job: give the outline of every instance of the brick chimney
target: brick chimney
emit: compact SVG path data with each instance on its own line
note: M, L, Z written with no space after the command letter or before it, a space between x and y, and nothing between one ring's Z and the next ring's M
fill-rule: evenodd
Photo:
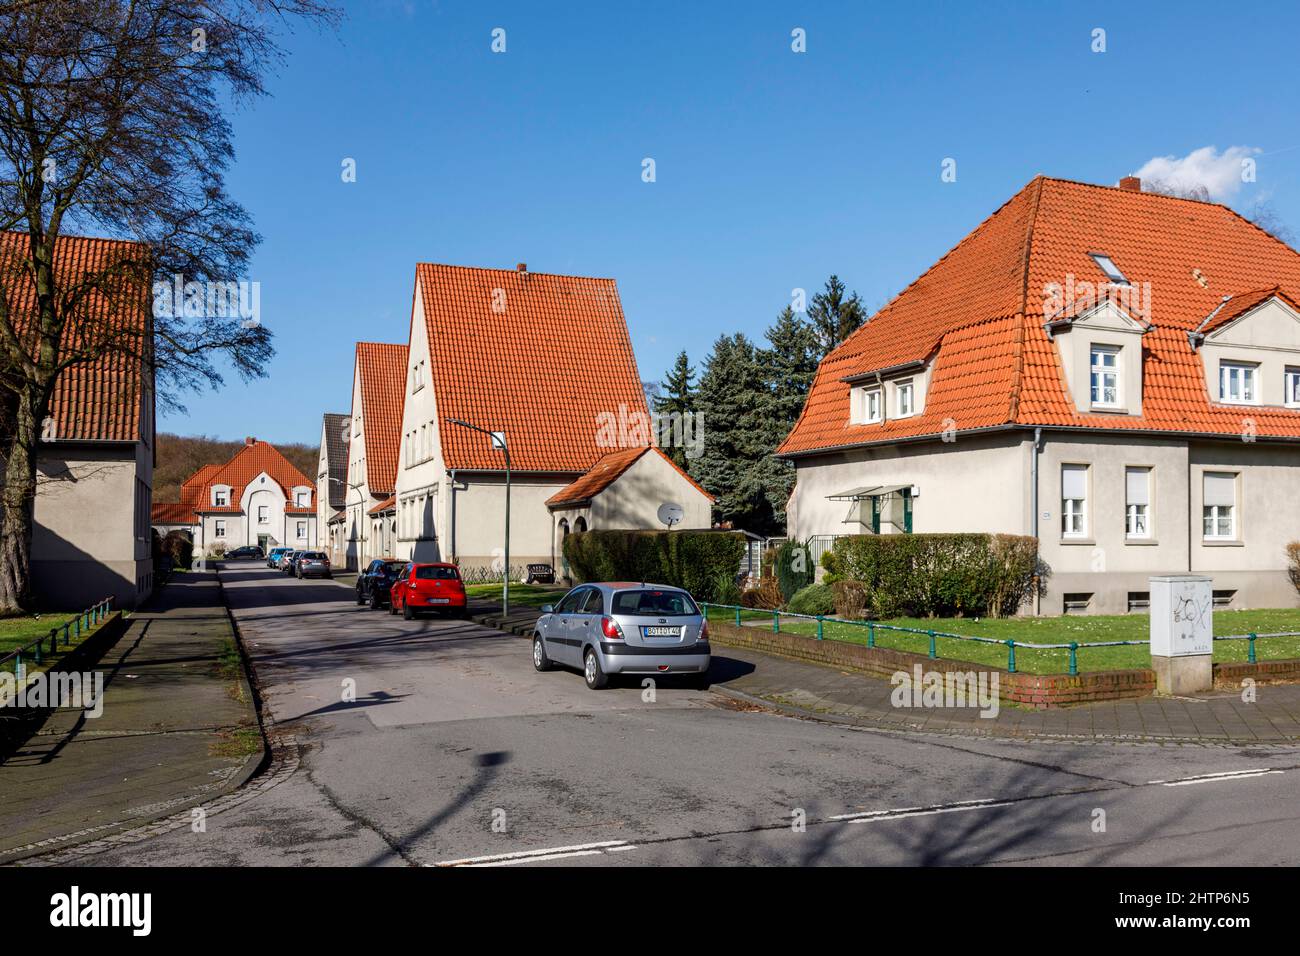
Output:
M1136 192L1141 192L1141 179L1135 176L1127 176L1120 179L1118 188L1122 190Z
M255 444L257 440L255 437L246 437L245 441L245 445L250 446Z
M517 263L516 270L519 272L527 272L527 264L523 262Z

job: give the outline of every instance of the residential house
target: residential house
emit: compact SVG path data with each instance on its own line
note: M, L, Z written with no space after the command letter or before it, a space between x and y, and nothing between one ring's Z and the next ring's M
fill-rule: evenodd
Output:
M788 509L791 537L812 538L816 555L841 534L980 531L1035 535L1049 572L1035 612L1118 612L1145 607L1152 573L1185 572L1209 575L1220 606L1295 606L1297 594L1285 571L1284 547L1300 533L1300 254L1225 206L1143 192L1134 177L1110 188L1038 176L830 354L821 364L802 415L777 453L794 462L798 479Z
M394 556L412 560L457 560L465 570L500 568L504 557L506 450L510 466L510 557L513 570L537 561L559 568L560 546L566 528L661 527L655 513L663 502L682 503L686 519L676 527L709 527L709 496L657 455L642 456L651 439L650 419L614 280L529 272L523 264L512 271L420 263L416 271L393 499L377 503L395 515ZM505 449L485 432L503 435Z
M349 439L347 450L345 517L342 540L344 565L354 570L373 558L393 555L395 543L391 502L395 489L400 429L403 411L403 385L406 379L407 345L361 342L356 344Z
M342 544L347 492L347 467L348 437L350 433L350 415L343 413L324 413L316 487L317 516L316 521L317 538L315 547L328 553L332 561L341 565L346 562Z
M173 529L189 532L197 556L207 556L252 544L267 550L278 545L306 549L315 546L317 515L313 482L269 443L249 436L238 452L222 466L206 465L183 483L179 503L155 503L153 511L154 526L162 535Z
M99 356L66 368L59 376L37 452L37 486L34 504L31 573L38 604L44 608L81 609L111 595L119 607L134 608L153 592L153 570L149 522L155 454L155 406L152 371L145 360L149 322L148 288L127 285L119 295L93 294L87 298L78 319L69 327L72 335L79 320L86 330L78 347L88 347L87 337L105 340L106 348ZM57 286L64 291L126 259L140 259L142 249L136 244L95 238L63 237L54 246L54 273ZM26 272L15 276L8 268L1 289L19 334L35 312L35 289ZM0 257L21 254L26 235L0 232Z

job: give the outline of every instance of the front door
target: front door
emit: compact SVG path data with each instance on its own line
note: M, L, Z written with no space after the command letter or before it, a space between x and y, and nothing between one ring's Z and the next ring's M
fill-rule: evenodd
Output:
M257 537L257 544L262 550L264 554L267 552L269 543L270 536L267 534L259 534Z

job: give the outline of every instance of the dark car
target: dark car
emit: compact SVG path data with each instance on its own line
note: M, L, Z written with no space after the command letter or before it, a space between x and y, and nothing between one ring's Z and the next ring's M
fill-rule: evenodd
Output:
M300 550L293 550L283 553L276 567L286 575L294 575L296 572L296 563L297 559L303 552Z
M299 579L316 576L329 578L333 576L328 556L323 551L302 551L295 560L294 572Z
M392 584L401 573L407 562L381 558L372 560L368 566L359 574L356 584L356 601L358 605L368 605L372 609L377 609L389 603Z
M431 611L462 617L466 614L467 600L465 588L456 565L448 563L409 563L404 565L400 575L390 589L390 613L395 614L400 611L406 620L410 620L420 613Z
M225 557L227 560L248 559L260 559L265 557L264 553L261 547L257 546L243 546L226 552Z

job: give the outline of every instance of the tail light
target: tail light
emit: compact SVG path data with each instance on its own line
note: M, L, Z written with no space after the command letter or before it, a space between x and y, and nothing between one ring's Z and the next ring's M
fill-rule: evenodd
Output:
M619 624L609 617L602 617L601 621L601 625L603 633L608 639L620 640L624 639L624 635Z
M701 624L698 640L707 641L709 638L709 627L707 619L704 619Z

